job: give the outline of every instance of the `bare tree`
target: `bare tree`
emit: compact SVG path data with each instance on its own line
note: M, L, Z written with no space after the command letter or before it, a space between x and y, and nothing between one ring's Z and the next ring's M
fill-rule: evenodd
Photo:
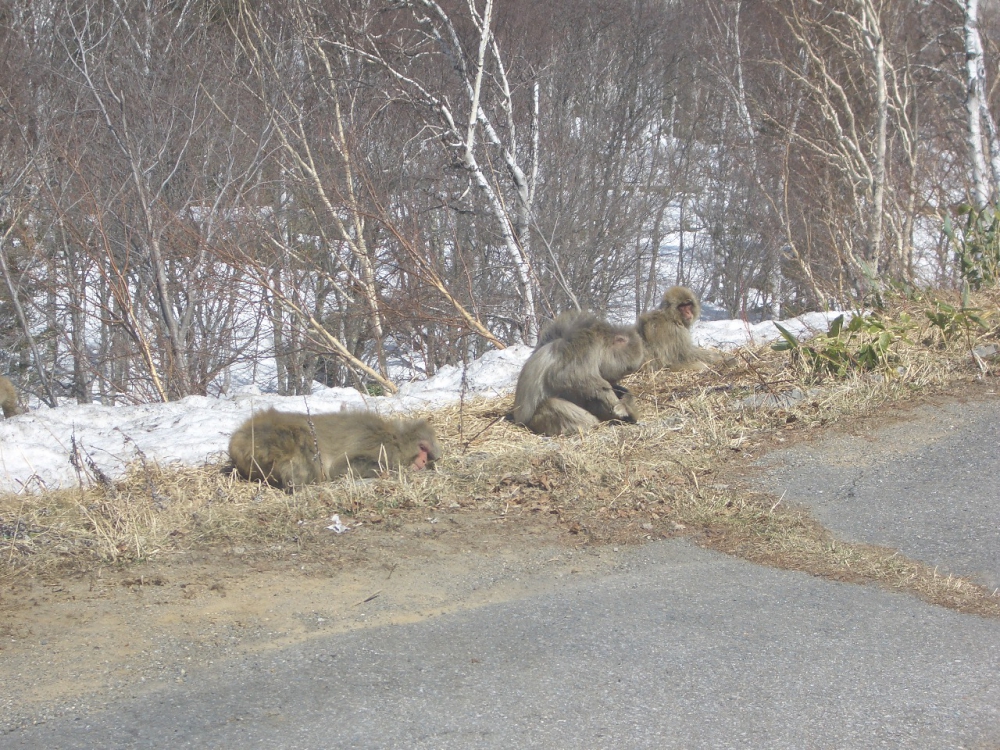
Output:
M499 232L516 280L521 302L517 315L525 342L533 342L537 334L536 281L533 275L529 232L537 173L537 85L531 87L529 145L522 147L516 115L518 110L507 67L493 30L493 1L487 0L481 10L470 0L462 19L471 29L464 36L452 15L434 0L406 0L391 2L393 33L377 33L374 28L349 28L342 36L328 40L343 50L383 69L399 94L419 110L433 115L422 123L425 130L432 134L480 192ZM454 77L440 86L428 83L444 73Z
M132 305L130 328L147 353L146 362L157 395L163 400L205 390L204 380L215 368L203 360L200 375L192 357L213 350L199 337L215 335L206 316L227 315L218 309L218 290L226 285L209 263L223 208L247 179L238 146L243 136L241 128L221 117L207 77L208 66L195 63L199 55L205 62L217 54L212 27L203 25L194 3L171 9L149 1L138 7L114 1L110 5L93 2L65 5L66 61L104 128L94 133L107 150L94 156L107 159L108 186L88 178L91 189L110 190L118 199L101 202L100 208L115 220L105 231L118 305ZM154 301L149 319L135 308L147 299ZM148 321L156 325L151 331L142 330ZM147 288L151 295L136 294L140 288Z
M1000 154L994 116L992 5L968 0L708 0L702 3L664 3L657 0L278 0L271 4L139 0L9 0L0 27L0 310L4 355L45 399L159 400L225 389L254 358L275 358L280 392L307 393L317 382L390 392L402 373L428 373L515 341L535 341L538 318L566 307L595 307L624 317L648 309L668 283L688 283L732 313L778 314L828 302L854 303L891 280L910 281L932 264L934 279L949 280L953 267L939 224L966 195L982 208L998 198Z

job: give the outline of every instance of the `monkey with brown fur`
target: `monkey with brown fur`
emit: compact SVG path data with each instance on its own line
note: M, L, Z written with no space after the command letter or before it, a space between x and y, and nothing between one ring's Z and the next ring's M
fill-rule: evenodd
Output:
M514 406L508 418L538 433L555 436L574 434L606 421L637 422L634 398L617 381L638 369L642 364L644 356L641 340L633 328L614 326L589 312L568 312L559 316L541 334L538 345L521 370L516 388Z
M570 310L561 313L541 329L535 348L536 350L555 340L568 338L576 330L604 323L600 317L590 311L576 310Z
M637 329L645 345L648 358L652 366L672 370L706 370L707 363L716 364L723 360L720 354L694 346L689 330L700 314L700 304L692 291L687 287L673 286L666 291L658 309L643 314L637 321Z
M252 415L231 437L229 451L235 470L246 479L262 481L283 489L331 480L340 476L371 477L403 467L418 470L430 468L441 455L433 428L424 420L388 420L367 412L346 412L314 415L281 412L272 408Z
M560 314L541 330L535 350L557 339L568 339L582 328L608 328L609 324L591 311L571 310ZM629 418L624 421L633 422L638 421L635 399L626 387L612 380L613 389L628 412ZM610 327L621 332L627 333L633 330L625 327ZM588 405L584 404L583 407L596 414Z
M0 404L5 418L10 418L24 412L20 405L18 393L13 383L6 377L0 375Z

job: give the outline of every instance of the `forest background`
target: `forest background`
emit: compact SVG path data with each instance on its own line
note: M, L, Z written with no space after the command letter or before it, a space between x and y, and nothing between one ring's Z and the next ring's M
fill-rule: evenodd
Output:
M541 320L574 305L628 317L655 306L665 284L685 283L730 315L756 318L865 305L889 286L955 286L992 279L989 251L998 235L993 203L1000 192L1000 137L995 126L999 3L974 0L403 0L171 0L3 0L0 17L0 368L41 401L137 403L225 393L263 359L276 364L278 394L307 394L316 382L390 394L401 377L469 362L490 349L535 341Z

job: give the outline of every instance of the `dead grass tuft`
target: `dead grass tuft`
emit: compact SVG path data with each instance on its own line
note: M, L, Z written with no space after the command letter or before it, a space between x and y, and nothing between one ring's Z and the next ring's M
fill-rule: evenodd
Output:
M329 538L329 516L339 514L344 521L393 528L408 511L481 512L528 522L535 518L561 524L575 543L634 542L688 533L707 546L754 561L845 581L875 583L964 611L1000 615L1000 600L965 580L936 576L934 571L891 550L837 541L807 514L740 486L740 471L779 437L787 440L827 425L864 417L893 404L993 377L1000 361L987 348L997 344L999 291L977 293L973 300L988 327L941 329L924 314L939 299L958 306L959 300L940 295L894 300L884 320L905 329L882 367L837 377L809 373L786 352L775 352L768 346L738 351L724 367L699 373L642 372L625 381L641 405L643 424L632 426L605 425L583 436L555 439L536 436L502 419L513 399L474 400L426 414L437 430L445 455L436 472L406 473L368 481L341 480L289 494L236 479L217 466L197 468L135 467L122 481L80 489L0 497L0 576L61 573L99 564L127 564L193 549L217 549L266 556L306 550Z

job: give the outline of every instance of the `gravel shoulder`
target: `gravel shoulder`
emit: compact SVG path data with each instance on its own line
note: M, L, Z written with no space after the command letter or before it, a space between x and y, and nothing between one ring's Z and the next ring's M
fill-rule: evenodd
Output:
M473 512L457 512L423 519L415 514L392 530L361 527L341 535L330 534L329 550L251 558L224 552L188 554L120 571L106 568L67 580L15 582L0 592L0 675L5 686L0 707L4 730L44 720L71 710L91 710L208 672L226 660L277 649L321 635L423 620L447 613L522 597L556 585L565 578L590 574L607 566L600 550L579 547L581 540L545 518L501 519Z

